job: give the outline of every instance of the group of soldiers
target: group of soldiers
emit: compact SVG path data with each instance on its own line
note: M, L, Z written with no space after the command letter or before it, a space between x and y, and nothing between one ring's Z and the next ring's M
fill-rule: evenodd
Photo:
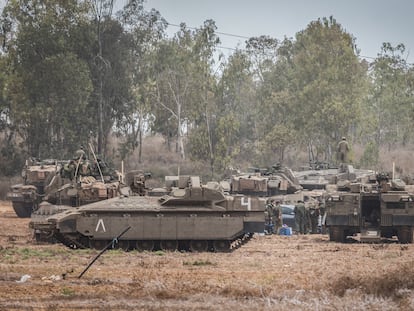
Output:
M323 220L322 220L325 210L323 203L321 199L305 199L305 201L299 200L294 209L295 217L295 222L296 228L291 228L299 234L306 234L310 233L312 234L321 233ZM265 213L266 219L266 232L269 234L280 234L280 231L283 226L283 217L281 203L279 200L270 199L267 204Z
M307 199L306 202L299 200L294 209L295 216L296 228L298 234L306 234L310 233L313 234L320 233L321 229L318 225L324 223L319 219L324 216L325 210L323 203L319 200L311 200Z
M68 178L71 180L75 180L79 176L92 176L98 179L101 179L101 176L111 176L113 174L107 164L99 158L97 158L93 161L89 160L82 146L81 148L76 151L74 157L65 164L62 169L61 174L63 178Z

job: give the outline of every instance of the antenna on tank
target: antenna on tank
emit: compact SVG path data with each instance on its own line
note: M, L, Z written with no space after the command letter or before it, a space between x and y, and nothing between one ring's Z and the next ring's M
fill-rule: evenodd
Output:
M98 160L96 156L92 147L91 143L89 143L89 146L92 153L95 161L97 165L101 178L101 179L104 184L104 180L101 168Z
M392 180L396 179L395 178L395 162L393 162L392 167Z

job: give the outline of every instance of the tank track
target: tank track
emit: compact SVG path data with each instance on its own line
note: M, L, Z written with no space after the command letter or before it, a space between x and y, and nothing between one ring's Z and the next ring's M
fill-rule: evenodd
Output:
M84 243L81 243L81 239L79 237L77 238L70 238L69 236L63 235L59 233L55 233L54 236L56 239L57 240L66 246L72 249L86 249L90 248L89 245L85 245Z
M89 240L85 236L83 242L81 237L72 237L62 234L56 231L53 235L55 239L71 249L88 249L92 247L89 244ZM238 237L232 241L228 241L228 248L217 250L213 246L208 248L208 252L231 252L239 248L243 245L250 241L253 236L253 233L248 233ZM182 250L188 251L188 248L182 248L178 247L177 250L181 251ZM136 250L136 247L129 247L128 250ZM154 251L160 249L160 247L157 247L152 250ZM161 241L156 241L159 242Z

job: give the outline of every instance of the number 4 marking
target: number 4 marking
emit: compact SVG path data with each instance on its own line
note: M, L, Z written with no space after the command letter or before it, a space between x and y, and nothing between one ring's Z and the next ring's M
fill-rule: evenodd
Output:
M241 200L241 205L243 206L247 206L247 210L250 211L251 211L251 198L249 197L247 198L247 202L245 201L246 197L242 197Z

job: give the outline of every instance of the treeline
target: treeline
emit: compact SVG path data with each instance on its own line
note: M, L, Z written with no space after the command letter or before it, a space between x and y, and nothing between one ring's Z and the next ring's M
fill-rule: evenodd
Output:
M148 133L161 134L171 149L179 153L182 158L206 162L213 174L246 158L259 165L285 161L286 152L290 150L308 150L310 161L333 161L336 144L342 136L366 146L358 165L374 167L378 158L379 146L387 144L390 148L413 142L411 126L414 115L414 78L413 65L407 63L404 45L383 44L377 57L369 62L360 58L355 38L331 17L310 22L306 29L299 31L294 38L277 39L264 36L249 39L243 48L237 49L227 59L220 55L220 41L214 20L207 20L197 29L189 28L183 23L172 39L166 36L167 23L157 10L145 11L142 0L132 0L119 12L113 12L113 0L8 0L1 17L0 86L0 131L0 171L4 174L12 174L19 170L24 158L31 156L42 158L69 158L79 146L91 143L97 148L97 153L105 157L111 149L108 140L111 135L117 135L120 142L115 153L122 159L136 151L141 157L143 136Z

